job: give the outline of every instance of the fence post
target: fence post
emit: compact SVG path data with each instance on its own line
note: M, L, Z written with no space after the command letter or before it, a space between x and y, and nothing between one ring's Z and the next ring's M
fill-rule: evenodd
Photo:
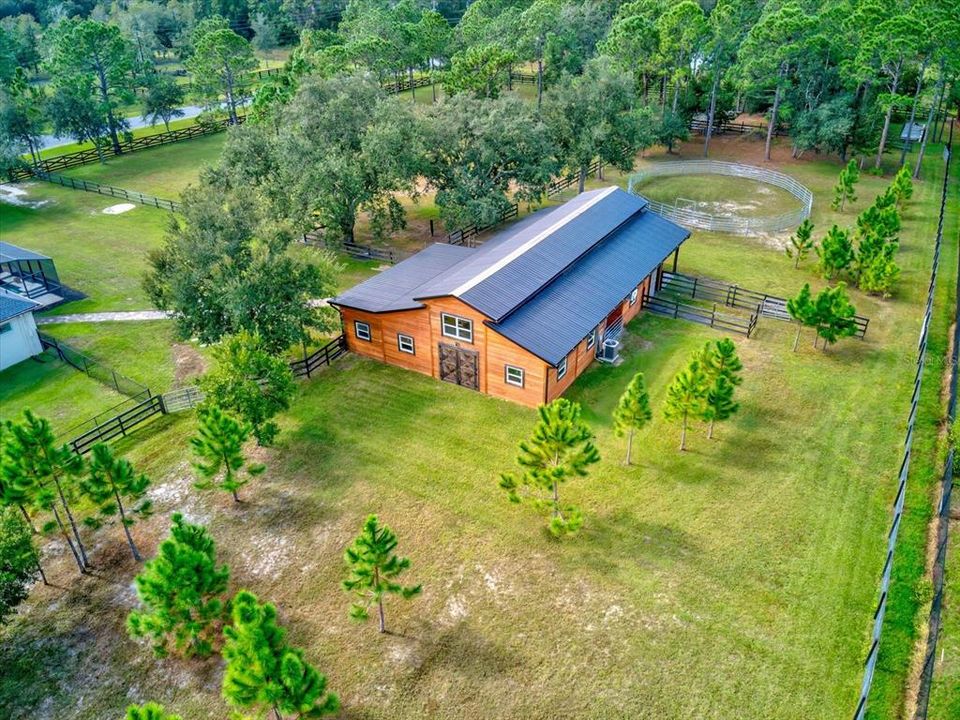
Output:
M111 373L113 378L114 384L118 393L123 394L120 391L119 385L115 370L111 370Z
M696 291L699 278L695 277L694 280L691 293L691 299L694 299L696 296Z

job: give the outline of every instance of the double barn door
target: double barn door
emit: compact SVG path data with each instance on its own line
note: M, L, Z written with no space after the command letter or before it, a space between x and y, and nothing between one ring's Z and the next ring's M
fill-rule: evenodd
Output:
M477 390L479 389L479 371L478 352L464 349L445 343L439 343L439 371L441 380Z

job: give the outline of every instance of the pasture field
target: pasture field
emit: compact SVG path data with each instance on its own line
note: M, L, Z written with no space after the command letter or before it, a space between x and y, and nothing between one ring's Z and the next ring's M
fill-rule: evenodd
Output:
M276 447L256 452L269 470L242 491L243 504L195 490L186 441L195 426L191 413L162 417L116 445L154 479L155 517L132 530L147 555L152 554L175 510L209 526L236 589L246 587L275 603L292 640L324 672L343 703L342 718L769 718L827 720L852 714L867 648L914 369L915 349L931 260L942 165L935 151L903 219L900 289L885 301L850 291L859 313L872 318L866 341L847 340L822 353L806 334L798 352L791 352L793 327L764 319L755 338L735 338L746 368L739 413L708 441L699 427L691 435L688 453L677 452L678 431L659 414L666 386L694 349L719 336L708 328L642 314L629 326L622 366L593 366L567 394L583 404L603 458L589 478L571 481L562 494L586 512L583 534L560 542L548 538L540 515L509 503L497 485L498 472L512 468L516 442L530 433L535 412L418 375L348 355L301 386ZM155 660L148 648L127 638L122 622L137 602L130 583L136 571L117 526L87 534L96 573L81 579L54 543L46 553L56 587L39 587L0 638L0 716L15 718L118 718L127 702L153 699L189 719L224 718L229 712L219 695L220 661ZM931 361L927 375L891 600L871 718L895 718L904 702L919 613L927 526L937 476L941 363ZM370 511L395 529L412 566L406 578L425 585L421 598L387 603L389 635L350 622L339 582L345 574L341 555ZM820 288L809 261L797 271L782 253L783 237L745 238L697 232L681 249L679 269L789 296L807 281ZM790 162L781 147L774 164L814 190L817 237L833 222L851 223L890 180L863 176L858 203L841 216L828 208L837 162ZM635 441L635 465L622 466L623 441L613 437L610 414L628 379L639 370L646 373L656 417ZM152 338L61 325L57 334L95 353L128 353L145 346L143 366L175 362L160 331ZM956 278L957 243L945 242L930 355L944 355ZM714 157L757 163L755 142L717 142ZM16 407L34 401L23 384L4 403ZM357 278L373 270L368 263L349 268ZM947 237L956 238L956 212L952 213ZM694 157L700 148L691 143L679 151Z

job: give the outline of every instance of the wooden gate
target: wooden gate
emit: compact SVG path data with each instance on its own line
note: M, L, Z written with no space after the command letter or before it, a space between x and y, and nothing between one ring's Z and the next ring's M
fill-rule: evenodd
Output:
M441 380L477 390L479 389L478 352L466 350L449 344L439 343L439 372Z

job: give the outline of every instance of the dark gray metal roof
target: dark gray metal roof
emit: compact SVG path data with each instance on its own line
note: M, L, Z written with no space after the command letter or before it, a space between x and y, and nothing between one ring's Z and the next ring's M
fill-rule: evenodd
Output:
M523 223L512 226L485 243L472 255L419 290L421 298L451 295L460 298L495 321L499 321L616 228L648 205L647 201L614 186L584 193L557 208L539 213Z
M21 260L49 260L49 257L19 247L5 242L0 242L0 262L11 262Z
M0 288L0 322L6 321L23 314L40 308L40 305L32 300L15 294Z
M333 304L374 312L384 312L420 308L423 304L413 299L419 287L443 273L474 252L473 249L447 244L438 243L429 246L411 257L342 293L332 300Z
M500 323L489 323L493 329L549 363L555 366L620 302L671 253L690 235L689 231L649 211L644 211L608 237Z

